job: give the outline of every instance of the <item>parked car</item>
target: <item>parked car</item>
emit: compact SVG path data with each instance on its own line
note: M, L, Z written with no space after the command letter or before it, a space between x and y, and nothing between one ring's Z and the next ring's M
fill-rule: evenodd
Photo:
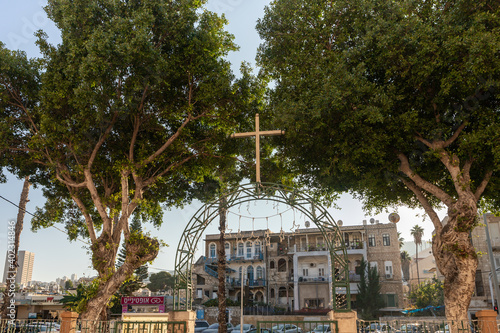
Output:
M395 332L397 333L419 333L423 330L421 330L421 326L422 325L414 323L416 324L405 324L401 325L400 329Z
M196 320L195 323L195 333L200 333L206 330L210 326L208 322L205 320Z
M435 332L436 333L450 333L449 327L448 324L446 324L443 329Z
M265 328L261 328L260 331L260 333L272 333L270 329ZM257 333L257 328L253 328L255 329L252 329L246 333Z
M244 324L243 326L243 330L240 324L239 324L233 328L231 332L232 333L247 333L256 328L254 325L248 324Z
M213 323L215 324L211 324L208 328L203 331L203 333L218 333L219 325L219 323ZM228 333L232 332L233 328L234 328L232 324L230 323L228 323L227 326L227 333Z
M362 332L369 333L396 332L397 332L397 330L389 325L385 324L377 323L372 323L361 330L364 331Z
M308 333L324 333L331 332L330 326L328 325L318 325L318 326Z
M272 332L275 333L302 333L302 332L301 328L295 325L291 324L280 324L273 327L272 328Z

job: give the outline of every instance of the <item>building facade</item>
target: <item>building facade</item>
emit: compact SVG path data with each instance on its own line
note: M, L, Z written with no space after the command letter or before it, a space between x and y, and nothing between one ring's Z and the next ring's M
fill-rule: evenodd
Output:
M290 232L271 233L266 230L248 231L237 234L226 234L225 252L227 261L226 278L226 296L235 301L240 300L242 289L241 281L243 276L243 288L249 291L243 295L248 295L254 302L273 305L291 311L297 311L307 309L332 309L332 277L330 255L323 235L318 228L306 228ZM360 266L363 259L378 270L381 284L381 291L387 306L382 311L397 311L402 309L403 289L399 245L396 225L391 223L385 224L378 223L369 224L364 221L362 225L340 227L347 254L352 307L356 306L357 285L360 280ZM205 236L205 256L200 257L193 267L194 300L200 304L217 297L218 284L217 263L217 249L219 245L219 234Z
M22 250L23 251L18 251L18 266L15 281L15 283L20 285L27 286L32 279L32 275L34 262L34 258L35 254L31 252ZM4 270L3 282L5 283L7 278L9 275L9 266L10 268L8 254L7 252Z

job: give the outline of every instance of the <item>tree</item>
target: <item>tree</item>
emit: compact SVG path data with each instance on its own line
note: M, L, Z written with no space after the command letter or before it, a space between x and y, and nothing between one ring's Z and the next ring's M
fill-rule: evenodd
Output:
M397 233L398 237L399 249L401 249L404 245L404 237L401 236L401 232L398 231Z
M443 285L441 281L434 277L432 280L424 282L418 285L418 287L409 292L409 299L412 304L418 308L424 308L428 306L435 306L435 307L444 305L444 298Z
M21 233L23 228L26 205L29 200L28 199L30 185L29 176L25 176L19 204L17 219L15 225L9 224L8 228L9 230L8 234L9 240L15 240L9 244L7 254L13 254L13 258L9 258L6 262L9 266L5 271L13 271L17 272L19 266L18 261L18 253ZM8 306L10 304L11 296L11 292L10 288L5 288L3 291L3 301L0 307L0 318L8 319ZM5 282L9 285L8 281Z
M74 288L73 283L73 281L71 280L66 280L65 285L65 290L73 289Z
M380 308L384 307L384 302L380 292L381 288L378 271L376 267L372 267L363 258L360 265L360 281L358 285L358 294L356 300L356 305L358 313L363 320L372 320L377 318L376 313Z
M405 281L409 281L410 277L410 267L411 257L407 251L403 251L399 254L401 254L401 263L402 267L403 277Z
M80 236L89 238L93 267L98 273L98 291L89 300L81 319L94 320L104 313L110 298L138 267L156 258L160 244L155 238L129 229L129 219L134 213L157 226L162 222L162 205L180 206L192 199L195 188L209 171L215 158L212 149L218 142L226 140L241 119L238 109L246 102L247 77L234 80L229 64L222 58L230 51L236 49L231 36L223 30L225 20L210 12L201 10L201 1L194 0L180 1L120 1L108 0L88 1L50 0L45 8L49 17L61 31L61 43L55 46L48 43L47 36L42 32L37 33L42 59L28 60L25 54L8 50L0 45L0 85L1 127L7 143L3 155L22 154L27 164L35 163L42 169L33 178L44 187L46 203L32 223L35 229L63 222L72 239ZM127 254L124 263L117 270L115 263L121 240L126 244Z
M270 107L275 113L276 125L287 131L286 139L280 150L283 159L293 166L311 188L321 188L339 192L349 191L362 200L366 210L380 210L390 206L404 205L423 208L434 225L433 250L438 268L445 277L444 287L447 319L452 320L467 320L467 311L473 292L477 257L470 239L470 232L477 223L478 205L484 203L497 210L500 206L499 194L500 138L499 102L500 72L500 2L491 0L422 1L418 0L376 1L276 0L266 9L264 16L256 26L264 41L259 50L258 60L264 73L268 73L275 83L270 94ZM449 215L446 224L440 220L436 208L445 206Z
M150 277L150 283L147 284L147 288L152 291L155 292L161 290L165 290L169 288L173 289L175 284L174 277L169 273L165 271L163 271L156 273L152 273Z
M411 234L414 238L415 245L416 249L415 259L417 271L417 283L420 284L419 270L418 259L418 251L419 253L418 246L422 244L422 238L424 231L420 226L416 225L411 229Z

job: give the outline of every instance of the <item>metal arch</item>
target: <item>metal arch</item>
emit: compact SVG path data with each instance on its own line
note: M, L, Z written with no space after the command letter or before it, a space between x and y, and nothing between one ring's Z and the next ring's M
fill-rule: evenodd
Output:
M301 212L317 226L324 238L330 253L332 289L331 307L334 311L347 311L351 309L349 277L347 254L342 235L338 226L326 209L317 203L307 194L292 187L273 183L249 183L242 186L226 195L227 209L245 202L260 200L271 200L289 205ZM192 285L192 270L194 253L199 240L207 227L219 214L219 199L215 199L206 204L198 210L188 223L180 239L176 253L175 264L174 310L191 310L193 294ZM181 290L185 290L185 294L181 296Z

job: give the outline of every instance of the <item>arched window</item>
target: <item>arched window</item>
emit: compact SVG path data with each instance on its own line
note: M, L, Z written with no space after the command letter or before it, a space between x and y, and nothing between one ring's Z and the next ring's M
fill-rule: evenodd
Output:
M226 242L225 245L225 250L226 260L230 260L231 256L231 254L230 243Z
M246 258L249 259L252 257L252 242L248 241L246 243Z
M286 272L286 260L282 258L283 259L279 259L278 264L278 272Z
M254 270L253 265L252 267L251 265L247 267L247 278L250 282L250 285L252 285L254 278Z
M260 256L261 252L261 245L260 241L256 241L254 244L254 252L256 257L259 256Z
M240 266L239 269L239 279L241 282L242 276L242 266Z
M263 269L261 266L258 266L256 269L256 278L258 279L262 279L264 278Z
M241 242L239 242L238 245L238 257L243 257L244 255L244 244Z
M216 244L212 243L211 243L209 248L210 250L209 257L212 258L216 258Z
M274 260L271 260L269 266L270 269L274 269L275 268L275 264Z
M281 287L279 288L278 297L286 297L286 287Z
M270 296L271 298L275 298L275 289L273 288L271 288L270 292Z

